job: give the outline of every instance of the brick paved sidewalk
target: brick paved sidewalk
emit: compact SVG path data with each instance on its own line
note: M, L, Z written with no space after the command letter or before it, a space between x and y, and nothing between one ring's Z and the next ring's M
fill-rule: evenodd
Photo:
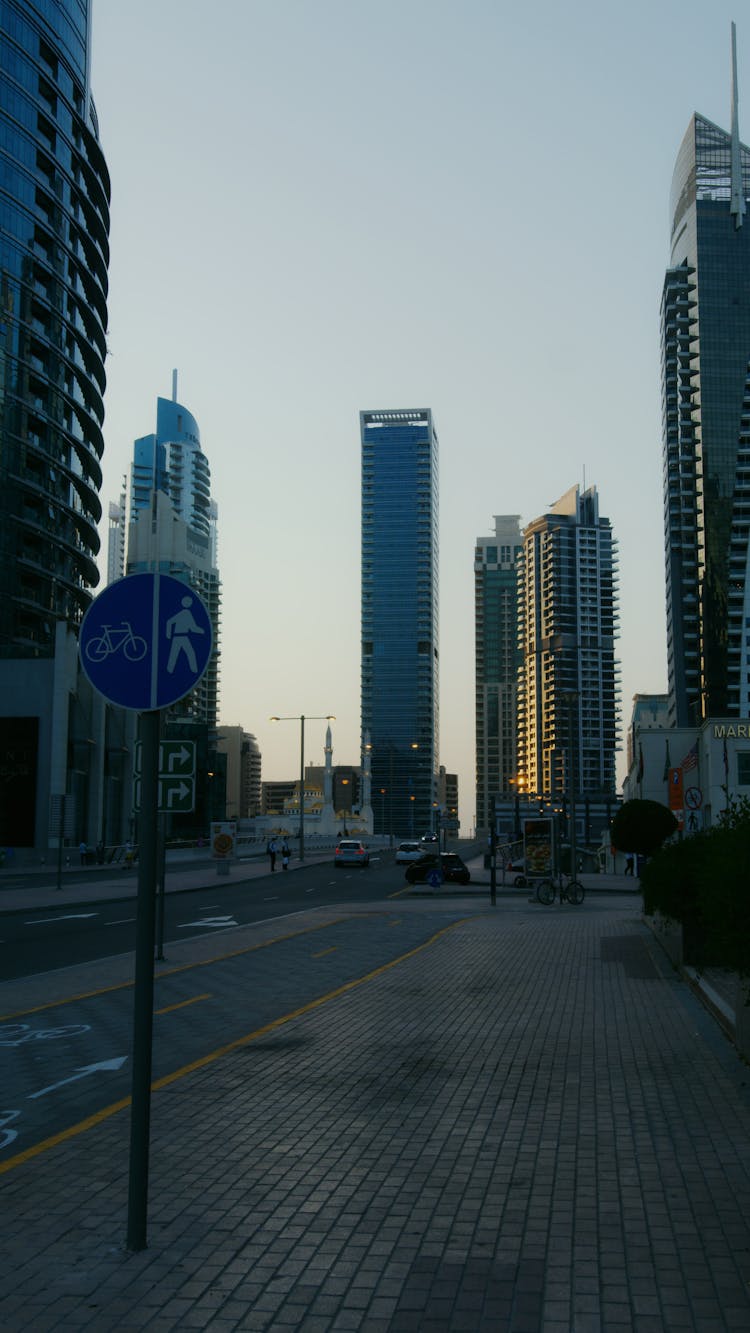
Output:
M750 1105L747 1070L626 901L592 911L476 913L386 972L153 1096L149 1250L135 1256L124 1253L128 1121L121 1114L1 1177L0 1324L4 1330L269 1329L517 1333L655 1333L661 1329L711 1333L750 1328Z

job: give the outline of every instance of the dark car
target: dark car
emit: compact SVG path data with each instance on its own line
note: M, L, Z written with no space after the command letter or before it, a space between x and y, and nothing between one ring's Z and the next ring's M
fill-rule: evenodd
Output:
M442 882L468 884L471 877L467 866L455 852L446 852L440 853L436 851L425 854L406 868L405 877L409 883L421 883L428 882L431 873L436 872L442 875Z

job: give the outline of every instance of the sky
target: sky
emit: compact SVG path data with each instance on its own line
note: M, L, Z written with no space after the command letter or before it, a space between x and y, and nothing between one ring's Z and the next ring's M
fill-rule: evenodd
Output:
M655 0L510 3L502 0L249 0L129 0L126 5L94 0L92 88L113 188L103 501L117 499L136 438L155 430L157 396L171 397L173 368L178 369L178 398L197 418L219 509L219 562L223 584L220 718L256 734L265 780L294 777L299 768L299 727L268 717L333 714L334 764L360 759L360 410L431 408L440 442L440 763L459 776L462 832L474 821L474 549L476 538L493 532L495 514L517 514L528 524L574 484L595 485L618 542L623 739L635 694L667 690L662 506L659 305L668 252L668 199L675 156L694 110L730 129L730 20L738 18L740 137L750 138L750 22L722 0ZM308 762L321 762L326 722L309 721L304 735Z

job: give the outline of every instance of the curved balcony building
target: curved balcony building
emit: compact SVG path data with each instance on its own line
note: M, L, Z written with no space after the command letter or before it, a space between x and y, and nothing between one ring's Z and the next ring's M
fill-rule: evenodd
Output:
M0 318L3 405L0 420L0 657L52 657L56 622L80 623L99 578L95 561L99 548L100 492L103 436L109 244L109 179L88 84L89 8L78 0L3 0L0 38L0 246Z

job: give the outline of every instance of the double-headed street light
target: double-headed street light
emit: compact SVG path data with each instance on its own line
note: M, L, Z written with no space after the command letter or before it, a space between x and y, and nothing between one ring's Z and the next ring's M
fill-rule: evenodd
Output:
M300 861L304 860L304 728L306 719L306 715L293 715L291 716L272 716L269 720L273 722L279 722L287 720L300 722L300 791L299 795L300 811L299 842L299 857ZM307 720L325 720L329 722L335 720L335 715L317 715L312 717L308 717Z

